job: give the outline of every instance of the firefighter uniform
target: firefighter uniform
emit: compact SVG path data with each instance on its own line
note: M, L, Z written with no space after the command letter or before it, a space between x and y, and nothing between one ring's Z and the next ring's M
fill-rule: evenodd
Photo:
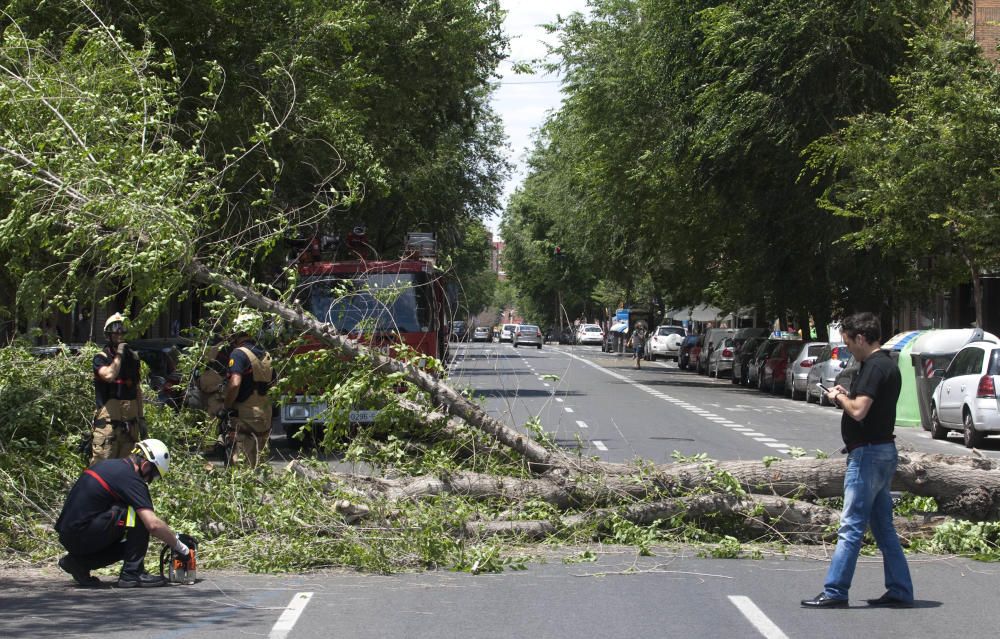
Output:
M149 542L149 533L135 513L140 510L153 508L148 486L136 471L130 459L113 459L99 461L86 470L70 491L55 526L60 542L66 549L75 565L86 571L92 570L123 561L122 573L137 578L144 570L143 565Z
M268 441L271 430L272 404L267 392L273 380L273 371L270 355L251 340L245 340L231 352L228 367L228 375L241 374L241 382L232 408L237 412L231 419L235 440L232 462L236 462L241 454L251 467L258 465L261 454Z
M140 363L135 353L125 348L119 373L112 382L103 381L97 371L111 364L116 356L116 348L110 343L93 358L93 366L96 408L93 424L91 464L99 460L126 457L140 439L139 418L141 414Z

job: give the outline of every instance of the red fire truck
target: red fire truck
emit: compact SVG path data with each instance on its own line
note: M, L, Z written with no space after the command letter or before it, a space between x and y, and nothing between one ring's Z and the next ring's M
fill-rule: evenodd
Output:
M404 344L419 352L443 360L447 357L448 335L448 298L441 273L435 269L436 243L432 233L408 233L402 257L395 260L368 260L363 229L354 229L344 244L352 259L327 261L321 258L319 239L314 241L298 260L299 298L305 308L321 321L331 323L344 336L358 340L391 356L394 344ZM301 426L318 418L326 409L325 405L312 401L307 394L284 398L281 408L281 421L290 440ZM351 411L351 422L371 422L376 411ZM320 348L312 341L298 348L299 352Z

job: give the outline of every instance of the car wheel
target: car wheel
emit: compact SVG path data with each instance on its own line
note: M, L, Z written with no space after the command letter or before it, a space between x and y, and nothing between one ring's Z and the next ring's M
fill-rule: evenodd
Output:
M963 433L965 448L970 448L981 447L985 439L985 434L976 429L970 412L966 410L963 416L963 422L964 428Z
M943 427L940 422L936 405L932 404L930 417L931 425L931 435L933 439L939 440L943 440L947 438L949 430Z

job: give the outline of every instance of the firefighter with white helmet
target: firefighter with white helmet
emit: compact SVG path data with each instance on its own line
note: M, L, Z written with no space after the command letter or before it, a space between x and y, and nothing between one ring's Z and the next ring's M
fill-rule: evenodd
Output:
M165 578L148 574L143 566L151 535L168 545L187 561L191 559L190 548L155 514L148 486L151 481L168 473L171 456L165 444L158 439L146 439L137 443L129 455L123 459L99 460L84 472L71 489L55 526L60 542L68 552L58 563L82 587L100 587L100 581L89 572L119 562L123 562L117 585L122 588L166 586Z
M115 313L108 318L103 327L107 341L101 352L94 356L92 366L94 375L95 401L96 406L93 424L91 463L101 459L122 458L129 454L139 440L147 434L143 410L143 400L140 382L140 363L136 354L128 348L124 338L126 329L125 318L121 313Z
M230 463L236 463L241 457L252 467L257 465L268 442L271 430L272 404L267 392L275 378L270 355L256 343L256 339L263 327L263 318L254 311L244 310L234 319L230 340L232 347L228 364L224 405L219 417L230 417L231 436L235 438Z

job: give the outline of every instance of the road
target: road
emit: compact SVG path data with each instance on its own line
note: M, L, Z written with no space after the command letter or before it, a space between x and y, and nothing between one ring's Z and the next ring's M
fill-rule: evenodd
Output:
M279 576L202 572L199 584L147 591L79 590L55 567L34 571L0 572L0 637L93 637L131 639L344 638L488 638L673 637L696 638L741 637L832 639L855 635L878 637L993 637L1000 626L1000 610L986 604L1000 582L1000 567L964 559L921 555L911 557L918 606L908 611L867 608L863 600L883 593L880 557L862 557L852 591L852 607L845 610L805 610L797 602L820 592L831 547L766 551L760 560L700 558L689 548L658 548L652 557L637 557L634 549L592 544L585 562L580 548L544 550L544 560L530 562L527 570L475 576L441 571L389 576L367 575L344 571ZM758 459L768 456L835 454L839 446L839 411L768 395L676 369L673 363L645 363L636 371L628 358L601 353L597 348L546 345L543 349L514 349L506 344L459 344L451 383L475 390L490 413L517 428L533 417L563 445L609 461L622 462L639 457L661 463L702 453L717 459ZM929 452L967 453L958 439L936 442L919 429L900 429L900 444ZM1000 456L1000 441L989 440L984 455Z
M514 349L508 344L482 343L459 346L452 372L452 384L470 388L486 400L489 413L516 428L535 416L562 446L582 446L584 453L617 463L640 457L660 464L673 461L674 452L687 457L703 453L715 460L740 460L795 456L837 455L841 447L839 410L773 395L731 384L730 379L714 379L678 369L674 362L643 362L641 370L635 370L629 356L604 353L597 347L547 345L542 349ZM932 453L968 454L957 434L945 442L934 440L920 428L901 428L896 430L899 446ZM989 438L979 452L989 457L1000 458L1000 438Z

